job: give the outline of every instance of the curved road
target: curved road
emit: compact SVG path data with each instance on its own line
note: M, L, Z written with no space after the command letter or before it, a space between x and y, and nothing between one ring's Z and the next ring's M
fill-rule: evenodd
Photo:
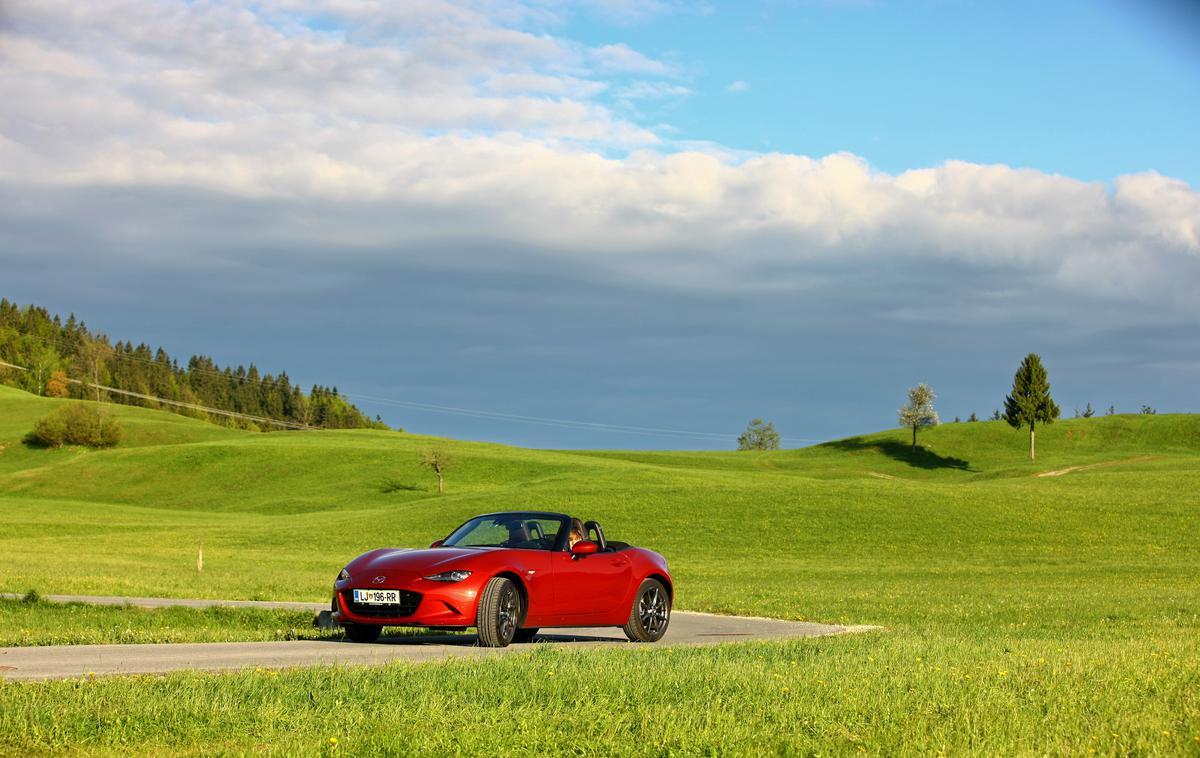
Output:
M386 637L376 644L357 644L338 640L124 645L91 645L0 648L0 675L9 680L57 679L94 675L164 673L183 669L216 671L251 667L274 668L336 664L379 664L397 660L420 662L452 657L509 654L529 649L529 645L516 644L501 649L477 647L474 634L428 634ZM736 641L814 637L876 629L869 626L838 626L760 618L725 616L675 610L667 633L659 645L704 645ZM50 601L154 607L178 605L193 607L224 606L272 608L319 611L328 607L323 603L192 600L82 596L47 596ZM578 647L629 644L618 628L605 627L552 630L538 636L533 644Z

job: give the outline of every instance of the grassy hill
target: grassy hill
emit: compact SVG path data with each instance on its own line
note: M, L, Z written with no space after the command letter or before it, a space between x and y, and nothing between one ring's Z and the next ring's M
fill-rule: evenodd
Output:
M904 429L865 435L805 449L767 453L571 452L539 451L375 431L248 433L138 408L118 408L128 440L109 451L30 450L19 439L55 402L0 386L0 591L321 600L344 561L371 546L426 544L474 513L537 506L599 519L612 537L655 548L667 556L677 581L679 608L887 626L888 632L868 637L689 653L679 668L665 652L568 656L562 666L581 675L602 663L586 698L562 698L519 664L501 664L496 675L530 696L504 695L460 725L459 737L412 744L399 720L373 749L520 752L519 746L489 732L491 721L514 708L563 725L598 718L592 703L627 693L627 682L648 678L680 696L649 702L642 718L623 717L595 739L599 753L658 753L643 731L671 719L686 726L672 745L685 753L748 748L754 738L749 726L778 704L784 674L790 694L784 740L768 751L839 753L870 747L870 752L1173 753L1197 749L1200 725L1200 415L1119 416L1061 421L1040 431L1037 462L1026 459L1027 435L996 422L948 424L921 434L922 451L912 454ZM409 672L425 719L467 702L480 669L467 667ZM416 459L421 447L445 444L458 458L444 497ZM729 718L704 718L713 670L737 683L724 702ZM357 673L320 686L344 694L388 685L387 673ZM81 708L137 708L138 687L113 683L104 690L107 705L80 701ZM197 687L218 701L246 683L214 678ZM32 695L12 688L15 712L41 714ZM295 734L321 735L322 722L309 720ZM238 730L264 729L239 710ZM196 547L204 542L205 572L195 572ZM457 696L430 695L448 682L458 684ZM313 675L295 674L295 687L307 687ZM763 659L783 666L765 673ZM285 711L289 690L276 692Z
M320 599L344 560L371 546L426 544L475 512L528 507L559 509L602 520L611 535L661 549L681 577L681 607L864 622L894 621L879 603L865 608L836 592L821 598L822 578L861 574L862 594L901 570L906 576L924 567L927 582L982 566L1071 564L1070 557L1193 548L1191 536L1176 529L1174 520L1192 514L1200 477L1200 416L1115 416L1059 422L1042 432L1037 462L1025 458L1025 435L998 422L944 425L922 434L922 449L912 454L904 429L856 437L805 449L764 453L551 452L367 430L263 433L235 431L162 412L114 406L127 431L122 445L110 451L32 449L19 442L35 421L59 403L0 386L0 499L9 527L0 537L0 591L155 593L186 596ZM447 446L457 458L446 496L438 497L432 476L416 464L420 449L434 444ZM37 557L68 549L76 569L47 564ZM206 572L194 572L196 547L205 544ZM1061 476L1037 477L1036 473L1090 466ZM767 577L755 578L765 560L774 568Z

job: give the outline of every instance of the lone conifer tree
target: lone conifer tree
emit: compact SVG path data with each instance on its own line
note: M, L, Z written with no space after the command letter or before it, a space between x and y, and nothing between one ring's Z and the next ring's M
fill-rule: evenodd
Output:
M751 450L778 450L780 445L780 437L771 422L765 422L760 418L756 418L749 423L746 430L738 437L738 450L742 451Z
M1006 397L1004 418L1010 426L1018 429L1028 426L1030 435L1029 455L1031 460L1035 460L1035 427L1038 422L1050 424L1060 415L1060 409L1051 396L1047 373L1038 355L1030 352L1023 360L1014 377L1012 393Z
M909 427L913 430L912 451L916 452L917 432L919 428L927 426L934 426L940 423L938 415L933 406L936 396L931 388L923 382L908 390L908 403L899 410L898 415L901 426Z

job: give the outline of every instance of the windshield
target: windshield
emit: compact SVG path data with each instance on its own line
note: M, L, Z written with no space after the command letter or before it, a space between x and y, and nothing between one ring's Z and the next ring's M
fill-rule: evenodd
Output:
M460 527L445 540L443 545L461 547L495 547L525 549L553 550L558 540L559 533L565 527L563 518L516 513L477 517Z

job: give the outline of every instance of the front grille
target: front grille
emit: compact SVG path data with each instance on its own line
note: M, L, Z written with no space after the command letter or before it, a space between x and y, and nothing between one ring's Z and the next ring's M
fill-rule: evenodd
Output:
M409 616L416 612L422 597L421 593L404 590L400 591L401 602L397 604L361 604L353 601L353 590L345 590L343 594L343 600L347 608L354 614L360 616L378 618L392 618Z

